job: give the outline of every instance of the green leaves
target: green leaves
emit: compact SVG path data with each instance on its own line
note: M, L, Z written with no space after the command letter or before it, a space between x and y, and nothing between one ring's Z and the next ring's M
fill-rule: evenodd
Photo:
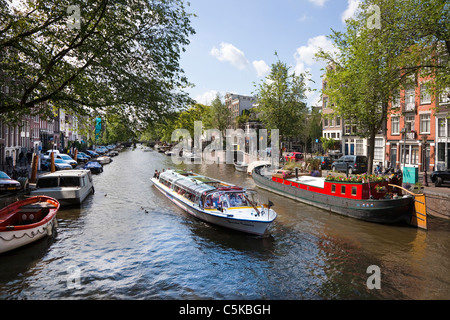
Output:
M35 1L18 12L1 0L0 13L0 86L7 86L11 90L6 94L0 89L0 114L7 115L12 119L24 114L45 113L51 105L79 112L105 112L110 107L115 107L142 124L151 121L164 113L170 113L174 107L187 105L192 101L180 88L189 86L179 65L180 49L189 44L189 36L195 32L190 25L190 15L185 10L183 0L145 1L104 0L100 1L58 0ZM66 11L70 5L80 8L80 28L67 28L72 16Z
M304 124L303 120L306 114L307 110L305 101L307 88L305 82L305 74L298 75L289 72L289 69L285 63L278 61L272 65L270 74L265 79L261 81L257 89L257 93L259 117L268 129L279 129L280 135L284 137L289 137L297 135L302 131Z

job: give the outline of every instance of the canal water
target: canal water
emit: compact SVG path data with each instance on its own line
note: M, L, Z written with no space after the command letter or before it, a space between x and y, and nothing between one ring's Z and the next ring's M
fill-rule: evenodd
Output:
M260 237L243 234L204 223L186 214L154 188L150 180L155 169L175 167L168 156L155 152L145 152L139 147L134 150L126 149L104 167L104 172L94 177L95 192L79 208L62 208L58 214L58 227L55 236L0 256L0 299L274 299L450 299L450 222L430 217L428 232L405 226L391 226L369 223L326 212L259 189L262 196L272 201L279 216L265 237ZM236 171L232 165L178 165L177 166L230 182L257 189L251 177Z

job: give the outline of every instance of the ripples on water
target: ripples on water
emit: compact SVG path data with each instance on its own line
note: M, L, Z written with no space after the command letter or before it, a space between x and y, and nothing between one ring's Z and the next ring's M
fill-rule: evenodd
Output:
M45 239L27 247L0 256L0 299L380 299L445 299L449 298L449 223L431 219L431 230L425 232L408 227L376 225L333 214L260 190L261 195L272 200L279 215L268 236L256 237L209 225L185 214L152 186L150 179L155 170L174 166L165 155L154 152L143 152L139 149L123 151L111 164L105 166L103 173L94 177L95 194L91 196L78 208L64 208L58 214L58 231L55 239ZM256 188L251 178L234 170L231 165L187 165L194 171L251 188ZM369 265L378 265L382 273L382 290L367 290L366 281L369 275L365 271ZM70 266L75 266L80 272L79 288L70 289Z

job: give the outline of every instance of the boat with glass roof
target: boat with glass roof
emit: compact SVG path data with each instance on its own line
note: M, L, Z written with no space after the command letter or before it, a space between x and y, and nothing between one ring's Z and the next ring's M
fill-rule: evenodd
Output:
M248 189L195 173L182 170L167 170L151 178L153 183L157 189L178 206L193 216L206 222L239 231L257 235L263 235L277 216L276 212L270 207L274 205L269 201L263 204L255 190Z

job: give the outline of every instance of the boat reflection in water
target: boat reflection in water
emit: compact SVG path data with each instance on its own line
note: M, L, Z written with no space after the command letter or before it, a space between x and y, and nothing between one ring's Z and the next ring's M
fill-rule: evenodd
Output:
M228 183L190 172L179 170L168 170L152 178L152 182L161 192L178 206L192 215L206 222L243 232L258 235L263 235L271 223L276 219L277 215L275 211L271 209L272 203L265 204L259 203L256 191L242 188Z

